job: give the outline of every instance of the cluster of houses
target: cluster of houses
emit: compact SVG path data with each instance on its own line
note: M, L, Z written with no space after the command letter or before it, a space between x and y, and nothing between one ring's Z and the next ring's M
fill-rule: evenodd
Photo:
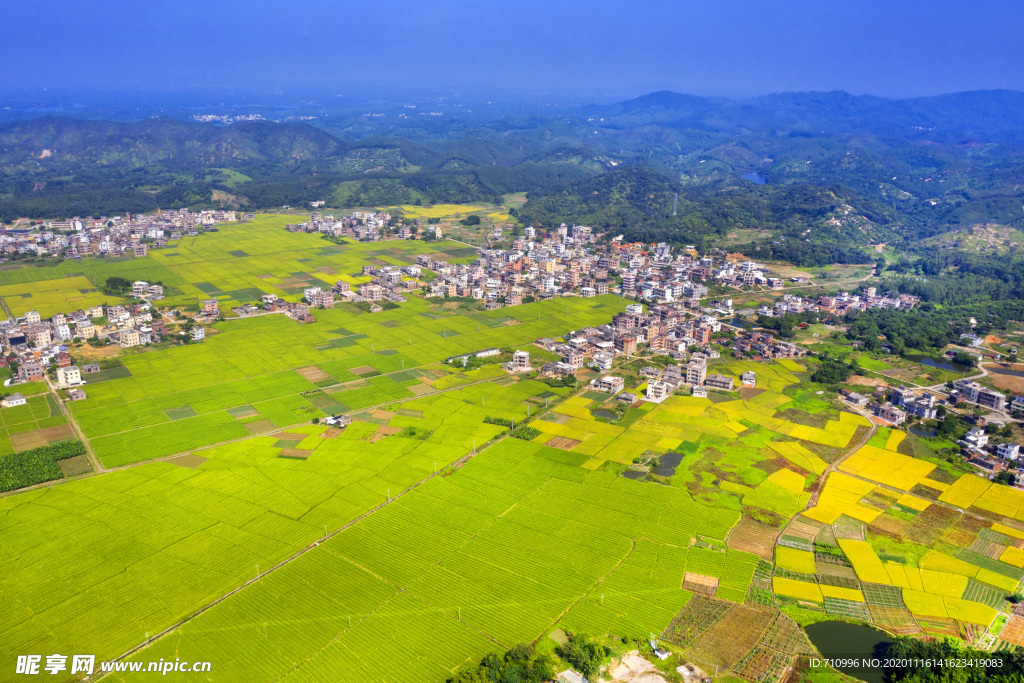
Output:
M659 304L645 312L642 304L629 304L623 313L616 314L609 325L583 328L568 335L566 340L542 338L535 343L548 351L560 355L560 359L543 365L540 371L546 375L569 375L584 367L608 371L618 357L635 355L640 344L646 344L648 349L671 357L677 363L662 367L646 367L640 372L647 380L646 401L660 402L686 384L694 396L706 396L708 389L730 391L744 387L756 388L756 377L754 372L744 372L737 387L734 377L708 373L708 362L721 356L720 352L709 343L712 330L721 328L719 322L709 315L692 313L681 304ZM592 389L617 394L624 389L624 380L611 374L593 380ZM804 354L806 350L784 342L784 350L769 338L770 357L796 357ZM637 400L636 396L625 392L618 399L629 402Z
M351 215L338 218L330 214L323 215L319 212L313 212L309 220L301 223L287 225L286 230L290 232L319 233L337 237L348 237L366 241L376 241L382 239L382 230L391 223L392 215L387 212L355 211ZM404 230L405 234L399 234L398 237L406 239L412 235L409 227L403 226L398 229L400 233Z
M159 313L155 314L150 300L163 298L163 287L137 280L133 285L133 295L138 301L114 305L91 307L66 314L58 313L44 321L36 310L27 311L26 315L0 321L0 367L16 368L7 386L42 381L50 368L56 367L56 381L59 388L75 388L85 384L87 375L100 370L99 365L73 366L66 344L76 339L90 339L107 340L124 348L136 347L158 341L169 334L165 321ZM200 325L195 325L189 333L193 341L202 341L205 337L205 329ZM85 393L79 389L68 393L71 400L85 398Z
M212 211L190 212L187 208L148 214L101 217L74 217L68 220L54 220L22 228L0 226L0 250L5 258L15 254L25 254L35 256L61 256L67 258L78 258L89 255L104 255L117 256L129 254L139 257L146 256L149 249L165 247L169 241L179 240L186 236L195 236L204 230L214 229L218 223L236 221L238 215L233 211Z
M1021 453L1020 444L1015 442L990 443L990 436L982 426L976 425L970 428L960 443L969 462L983 469L994 472L1002 471L1012 462L1015 467Z
M939 403L954 405L965 401L1002 411L1007 407L1006 397L1000 393L982 386L970 380L957 380L954 384L954 389L945 400L928 391L919 392L907 387L897 387L889 391L882 387L875 388L874 397L879 399L873 403L870 397L844 389L840 391L847 402L853 405L871 410L878 418L894 425L901 425L913 416L922 420L937 419ZM967 460L978 467L993 472L998 472L1006 468L1008 462L1016 462L1020 454L1020 445L1014 442L990 443L990 436L984 429L986 418L970 415L966 417L975 423L959 443ZM1016 397L1009 407L1014 410L1024 410L1024 397Z
M763 305L757 309L757 314L766 317L780 317L791 313L796 314L814 311L839 315L843 315L850 311L861 311L878 308L884 308L898 310L911 310L920 302L918 297L905 294L891 295L879 295L875 287L868 287L863 294L852 294L844 291L834 295L824 295L814 299L789 294L785 294L771 306Z
M997 391L983 386L969 379L960 379L953 382L954 390L950 393L950 398L954 405L962 401L979 405L994 411L1004 411L1007 407L1007 396Z

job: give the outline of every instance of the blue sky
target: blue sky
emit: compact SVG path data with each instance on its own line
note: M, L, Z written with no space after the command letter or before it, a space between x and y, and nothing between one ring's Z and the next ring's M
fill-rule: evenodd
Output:
M792 90L835 90L903 97L976 89L1003 88L1024 90L1024 2L997 0L697 0L529 0L513 2L454 0L377 0L358 2L340 0L9 0L4 3L0 87L109 89L220 86L260 89L343 91L353 87L393 92L409 89L471 88L496 93L569 93L599 97L667 89L705 95L745 96Z

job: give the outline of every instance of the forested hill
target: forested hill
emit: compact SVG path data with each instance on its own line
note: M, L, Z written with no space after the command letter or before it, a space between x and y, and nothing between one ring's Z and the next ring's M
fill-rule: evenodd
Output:
M867 131L895 137L929 137L928 133L953 136L976 135L998 135L1005 140L1010 134L1018 141L1024 127L1024 93L1004 90L965 92L901 100L886 99L869 95L852 95L843 91L778 93L744 100L699 97L667 91L653 93L610 105L587 107L587 114L602 116L607 120L635 117L651 122L656 121L721 129L756 131L784 129L788 131L812 131L818 134L857 131Z
M227 126L162 118L154 118L132 123L85 121L67 118L46 117L15 122L0 129L0 173L25 173L44 176L50 173L83 171L96 168L126 171L153 166L189 170L223 167L273 169L292 169L311 162L324 164L324 170L339 170L347 158L357 159L362 149L393 150L396 157L417 156L421 159L438 156L403 140L369 140L360 145L345 142L327 132L304 123L242 122Z
M588 223L639 238L693 242L738 229L760 229L762 249L803 259L864 260L865 248L879 242L904 245L982 224L1024 229L1024 93L985 91L899 101L844 93L785 93L738 101L661 92L613 104L559 109L462 109L437 116L409 116L401 106L370 116L355 110L326 110L311 123L240 122L228 125L161 118L119 122L48 117L16 121L0 127L0 221L25 216L40 218L218 205L256 209L321 200L344 207L423 203L499 201L510 192L529 193L519 215L526 224ZM741 177L753 172L767 183L759 186ZM674 192L680 192L677 216L670 215Z
M619 168L595 177L531 192L528 203L516 214L522 223L549 228L564 222L584 224L621 233L629 241L689 243L702 248L737 231L758 230L758 236L749 237L749 248L810 265L843 262L865 263L871 260L861 247L869 243L903 240L884 206L872 205L839 187L825 188L803 185L776 187L742 181L699 187L682 185L648 167L638 165Z

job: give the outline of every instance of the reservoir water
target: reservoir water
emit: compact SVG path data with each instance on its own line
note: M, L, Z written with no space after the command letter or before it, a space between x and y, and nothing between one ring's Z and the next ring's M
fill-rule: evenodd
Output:
M762 185L766 183L766 178L762 176L755 171L748 171L750 172L740 173L740 177L744 178L757 184Z
M921 364L927 366L950 371L962 373L973 371L974 368L954 362L944 358L939 359L921 354L904 354L904 358Z
M839 621L825 621L806 626L804 630L811 642L824 658L835 660L860 660L881 657L877 647L894 642L883 632L867 626ZM860 679L869 683L883 683L883 672L880 668L855 666L857 667L836 667L843 673ZM826 670L819 669L823 674Z

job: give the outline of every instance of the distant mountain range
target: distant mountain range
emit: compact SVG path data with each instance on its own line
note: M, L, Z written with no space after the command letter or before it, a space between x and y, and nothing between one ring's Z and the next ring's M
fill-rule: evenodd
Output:
M139 211L160 207L229 205L256 209L321 199L337 206L373 206L411 203L498 201L507 193L529 193L521 216L530 221L578 220L620 224L623 230L667 239L684 233L692 241L701 230L771 227L782 234L785 226L833 220L835 198L861 219L856 228L806 233L849 249L876 240L900 242L986 222L1024 228L1024 92L978 91L904 100L852 95L844 92L775 94L743 100L700 97L664 91L612 104L550 110L515 108L412 117L399 108L370 117L354 113L328 113L312 123L249 121L225 125L160 117L125 123L46 116L0 125L0 219ZM686 225L669 219L665 204L678 191L686 201ZM740 176L753 171L768 184L757 187ZM645 167L657 176L620 172L633 167ZM744 205L743 211L729 210L729 200ZM813 196L807 211L798 208Z

